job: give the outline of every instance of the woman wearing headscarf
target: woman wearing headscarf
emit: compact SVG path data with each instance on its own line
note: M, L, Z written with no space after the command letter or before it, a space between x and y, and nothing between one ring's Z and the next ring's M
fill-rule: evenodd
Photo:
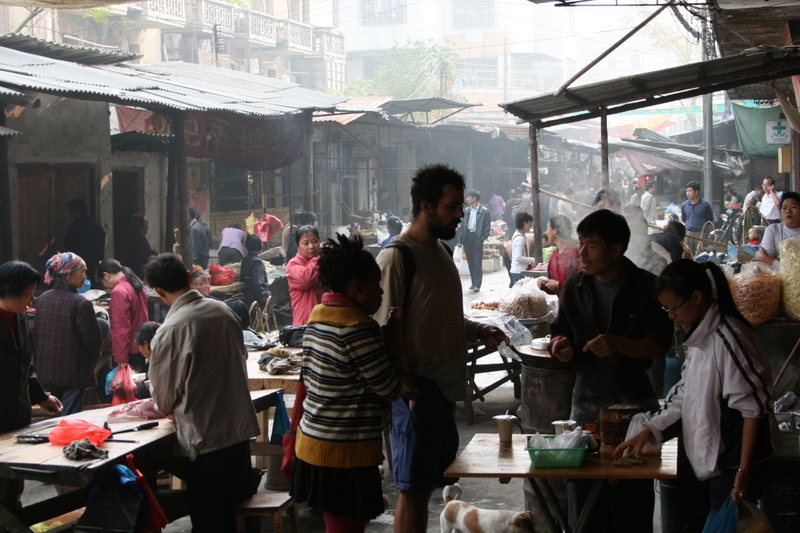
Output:
M82 286L86 277L86 265L82 258L70 252L55 254L46 263L45 282L53 286L36 300L36 321L35 334L37 372L41 385L61 399L63 405L62 416L83 411L85 389L96 385L94 367L99 357L102 339L100 330L92 303L78 293L76 289Z

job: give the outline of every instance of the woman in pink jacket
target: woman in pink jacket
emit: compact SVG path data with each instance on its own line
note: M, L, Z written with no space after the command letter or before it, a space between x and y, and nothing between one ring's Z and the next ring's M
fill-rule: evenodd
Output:
M130 364L136 373L144 371L145 361L135 340L137 332L141 325L148 321L147 297L144 288L143 282L127 267L122 266L119 262L113 259L104 259L97 268L97 278L104 288L111 290L111 296L109 310L111 329L112 347L114 360L118 365Z
M321 302L323 287L317 278L318 274L318 256L320 248L320 242L318 230L312 226L302 226L295 232L295 239L297 247L297 253L288 263L286 269L293 316L293 326L306 324L313 308Z

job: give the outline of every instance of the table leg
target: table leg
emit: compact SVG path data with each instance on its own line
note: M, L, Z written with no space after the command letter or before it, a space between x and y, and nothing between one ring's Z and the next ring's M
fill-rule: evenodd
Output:
M604 479L595 479L593 483L577 522L574 533L583 533L587 531L589 518L597 503L600 493L606 482Z
M0 530L5 531L7 530L10 533L31 533L31 529L21 521L6 507L0 503Z
M564 510L562 509L557 497L550 484L547 479L536 479L535 481L539 484L544 494L546 501L552 504L557 512L557 518L562 528L565 533L571 533L571 528L570 530L568 519Z
M531 486L536 497L539 502L543 517L549 528L552 533L561 533L562 531L558 526L549 509L547 502L544 497L538 483L530 478L526 478L526 482Z

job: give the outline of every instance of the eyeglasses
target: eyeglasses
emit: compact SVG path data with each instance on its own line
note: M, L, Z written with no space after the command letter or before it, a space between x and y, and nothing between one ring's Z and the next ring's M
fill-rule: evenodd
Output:
M683 306L687 301L688 301L689 297L688 295L680 304L673 309L670 309L664 306L660 306L665 312L674 316L679 308Z
M460 209L463 210L467 209L469 206L469 204L465 202L442 203L440 200L439 204L444 205L448 209L452 211L456 211Z

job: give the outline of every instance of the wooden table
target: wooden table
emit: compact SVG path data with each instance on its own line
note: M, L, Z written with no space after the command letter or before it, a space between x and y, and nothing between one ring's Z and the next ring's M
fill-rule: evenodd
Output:
M287 374L273 374L263 371L259 368L258 361L260 357L265 351L248 351L247 368L250 390L255 391L267 389L281 389L284 394L295 394L300 377L299 373ZM302 353L302 348L284 348L296 354Z
M13 532L30 531L29 526L85 506L89 488L100 480L117 464L123 461L126 455L132 454L137 458L170 452L174 436L173 422L167 419L159 419L159 426L153 429L123 434L118 438L132 440L136 442L105 442L99 447L109 452L108 458L83 461L71 461L63 455L63 447L48 443L24 444L16 442L15 434L46 434L59 422L60 418L51 418L14 431L0 434L0 478L35 480L74 487L79 489L24 507L20 511L9 510L0 503L0 530L7 529ZM277 404L277 389L250 392L256 411L262 411ZM101 426L115 406L73 414L63 418L81 419ZM110 423L113 432L138 426L142 421Z
M243 291L245 286L244 282L235 282L228 285L209 285L209 294L215 296L221 296L221 295L238 293Z
M525 435L514 435L511 445L500 445L497 433L475 435L466 447L444 473L445 477L463 477L496 478L502 483L508 483L511 478L524 478L528 480L539 502L551 501L558 508L557 501L547 480L551 478L590 479L594 482L575 529L575 533L581 533L588 530L587 520L596 504L601 489L609 480L652 479L673 479L677 477L677 440L672 440L664 444L661 456L648 456L646 465L615 467L611 454L613 450L605 447L600 453L587 453L582 466L575 468L532 468L529 455L525 448ZM559 519L563 527L560 528L544 503L541 507L545 519L553 531L570 531L564 510L559 508ZM542 494L543 489L547 494Z

